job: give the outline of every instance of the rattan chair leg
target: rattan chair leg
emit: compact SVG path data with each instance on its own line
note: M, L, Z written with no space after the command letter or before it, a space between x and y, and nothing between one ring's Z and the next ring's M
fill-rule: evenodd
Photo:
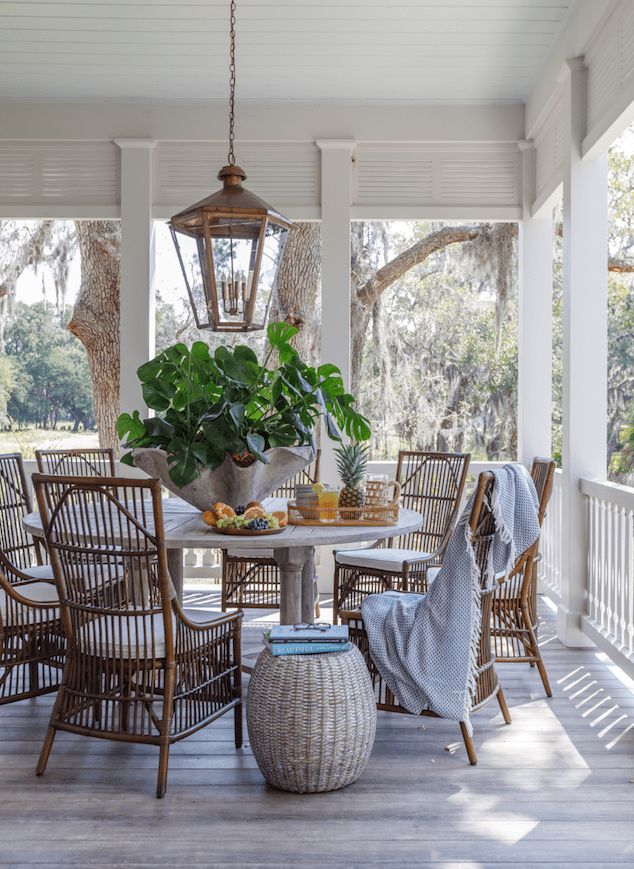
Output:
M545 692L548 697L552 697L552 690L544 662L542 657L535 629L531 617L530 612L526 607L522 607L522 612L528 636L528 641L527 645L530 645L530 653L533 657L532 665L537 667Z
M471 735L469 733L468 728L466 723L461 721L460 726L469 761L471 765L477 765L478 760L474 742Z
M29 663L29 688L30 692L39 690L39 677L38 662L37 661Z
M170 744L167 738L160 746L160 752L158 773L156 795L159 800L164 797L166 792Z
M498 688L497 696L498 702L505 722L508 726L512 723L512 719L510 713L506 700L505 695L500 685Z
M241 701L234 709L234 729L235 745L236 749L242 748L243 742L243 705Z
M40 776L44 775L56 733L56 728L51 725L49 725L47 732L40 754L36 770L36 775Z

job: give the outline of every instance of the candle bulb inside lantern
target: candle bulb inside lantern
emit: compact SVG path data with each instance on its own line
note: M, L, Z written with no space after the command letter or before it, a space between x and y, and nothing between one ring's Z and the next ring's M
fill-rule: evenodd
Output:
M225 273L224 272L220 274L221 284L221 290L223 302L223 306L225 313L229 313L229 302L227 290L227 282Z

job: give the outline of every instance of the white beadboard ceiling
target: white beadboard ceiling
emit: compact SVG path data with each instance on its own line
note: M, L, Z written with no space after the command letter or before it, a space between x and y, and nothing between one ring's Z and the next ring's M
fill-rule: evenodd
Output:
M543 62L562 29L575 0L238 0L238 100L469 102L521 101L527 97ZM224 99L227 89L228 0L65 0L0 0L0 99L102 99L121 100Z

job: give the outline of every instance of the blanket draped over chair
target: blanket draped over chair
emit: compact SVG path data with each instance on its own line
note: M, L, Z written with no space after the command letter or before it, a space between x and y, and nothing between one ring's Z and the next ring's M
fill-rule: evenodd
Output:
M534 543L539 536L538 501L533 482L522 465L509 464L493 472L495 476L491 506L496 526L483 577L477 563L468 524L471 499L453 533L440 571L426 595L390 592L368 596L362 604L362 614L372 658L384 680L402 706L414 714L429 710L445 718L465 722L470 729L469 716L476 685L478 644L480 639L482 590L490 588L496 576L508 573L518 556Z

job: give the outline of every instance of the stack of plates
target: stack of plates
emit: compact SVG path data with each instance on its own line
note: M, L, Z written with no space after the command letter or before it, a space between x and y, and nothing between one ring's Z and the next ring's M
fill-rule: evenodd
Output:
M305 519L316 518L317 514L314 512L314 508L318 508L319 504L318 496L313 490L311 484L298 484L295 488L295 501L300 513ZM301 507L310 508L304 511Z

